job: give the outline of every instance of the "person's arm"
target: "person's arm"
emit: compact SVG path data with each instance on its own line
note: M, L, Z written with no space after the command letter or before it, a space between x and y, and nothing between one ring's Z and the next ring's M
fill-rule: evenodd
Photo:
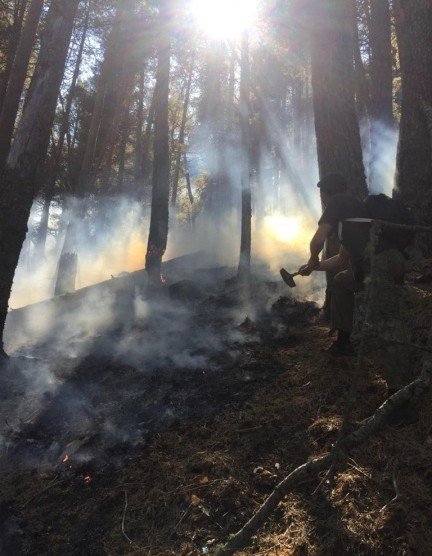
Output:
M335 256L320 262L312 269L311 270L310 262L305 265L301 267L299 271L301 275L306 276L310 275L312 271L334 272L338 272L346 269L348 265L349 261L349 255L346 249L342 246L341 246L338 254Z
M338 272L346 269L348 265L349 261L349 255L346 249L342 246L341 246L338 254L330 258L320 262L318 268L315 270L326 272Z
M317 268L319 264L319 256L323 249L327 238L332 228L331 224L325 223L321 223L311 241L310 246L310 258L309 263L313 270Z

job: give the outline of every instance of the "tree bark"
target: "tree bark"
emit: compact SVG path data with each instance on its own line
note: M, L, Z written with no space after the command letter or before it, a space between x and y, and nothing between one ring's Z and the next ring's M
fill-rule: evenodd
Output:
M50 138L51 128L54 120L57 100L64 72L66 60L79 0L53 0L48 13L44 38L33 78L32 95L20 123L2 176L0 194L0 259L2 263L0 267L0 337L2 338L13 280L21 249L27 233L27 224L33 201L37 193L38 176L45 158ZM3 347L1 338L0 349Z
M333 172L339 172L347 179L349 191L361 199L367 194L367 187L363 160L359 125L355 108L353 52L352 4L344 0L314 0L314 12L311 17L315 24L312 30L311 50L313 95L319 171L321 177ZM332 237L326 242L325 257L329 258L337 253L339 247L337 238ZM327 273L327 286L325 306L325 315L329 319L332 274Z
M156 75L155 98L154 136L154 150L153 181L150 228L146 258L146 268L149 278L149 284L154 285L160 284L161 263L167 244L169 213L169 190L170 168L169 137L169 95L170 73L170 60L171 40L169 26L170 17L169 0L159 0L159 26L158 63Z
M139 199L143 197L143 191L139 190L147 186L151 172L151 165L150 152L152 131L154 123L155 107L155 95L156 91L154 91L152 97L150 105L147 114L145 132L143 137L141 149L137 153L137 164L135 178L135 185L137 197Z
M354 76L352 49L353 41L352 8L347 0L321 0L314 3L315 8L312 16L316 22L312 31L312 80L319 169L321 178L332 172L340 172L347 179L350 191L361 199L367 192L366 180L363 162L359 126L355 109Z
M17 0L13 21L11 28L6 57L5 70L0 76L0 109L2 109L3 102L12 70L19 41L28 0Z
M56 182L60 172L62 155L70 123L70 116L76 88L81 69L84 49L88 31L91 0L89 0L87 7L80 43L71 83L68 93L57 143L54 148L52 157L53 161L53 166L42 209L42 215L36 232L34 251L34 258L37 262L43 259L48 229L49 215L49 211L52 199L54 194Z
M185 91L182 115L179 134L178 145L176 156L174 171L173 185L171 203L172 207L175 208L177 203L178 187L182 155L185 151L185 133L187 120L187 116L190 102L191 89L193 76L195 53L192 53L191 59Z
M205 143L207 184L204 205L205 210L210 218L214 219L217 226L221 225L221 218L229 207L231 194L227 172L225 171L224 154L226 136L225 113L223 101L222 87L225 68L224 63L225 52L223 43L213 41L208 48L206 73L201 105L201 111L200 118L202 131L202 142Z
M124 193L124 180L125 176L126 156L126 151L129 138L130 134L130 114L128 108L124 108L121 129L121 137L119 147L119 167L117 185L117 193Z
M141 175L141 166L143 143L144 110L145 82L145 67L143 67L139 74L139 82L138 103L136 123L136 141L135 146L134 169L134 178L135 182L139 182Z
M9 81L2 105L0 116L0 171L4 168L11 145L14 127L24 86L30 59L43 6L44 0L32 0L28 12L17 49L14 62L11 69Z
M357 0L352 0L353 22L353 47L354 57L356 101L359 121L362 123L367 122L370 108L370 95L369 84L367 79L366 72L361 53L359 32L357 19L358 15L357 8Z
M245 282L249 280L251 267L251 231L252 209L251 193L250 172L250 71L249 48L249 37L247 32L244 32L242 40L241 65L240 102L240 122L242 142L242 175L241 179L242 201L241 228L241 236L240 257L238 271L238 276L239 280Z
M400 134L397 159L397 170L396 187L403 200L412 208L420 224L432 225L432 138L428 127L424 105L432 107L432 6L429 0L413 0L409 3L404 0L397 0L394 5L396 18L402 80L402 110L400 126Z
M394 127L393 108L393 66L391 36L391 25L390 8L388 0L370 0L371 12L369 35L370 39L371 53L370 69L371 79L371 103L370 110L373 120L382 122L384 126Z
M92 116L83 157L79 174L73 193L81 199L81 203L73 204L69 213L70 218L66 231L58 269L58 280L66 274L63 265L67 266L71 260L70 255L77 253L78 225L85 215L85 204L82 200L93 184L93 177L92 170L99 167L107 146L109 146L107 158L111 162L113 151L113 132L117 131L119 119L121 97L119 96L124 90L122 79L126 70L130 66L125 63L126 51L126 35L127 31L124 24L126 15L134 4L134 0L127 0L118 4L112 29L107 40L107 44L100 74ZM62 294L61 284L57 282L55 290L58 294ZM105 163L105 180L111 168L108 163Z
M391 38L391 25L390 8L388 0L371 0L371 13L369 34L371 50L370 72L371 80L371 99L370 106L371 128L371 148L369 182L371 190L375 192L381 192L386 178L382 170L382 153L384 148L383 139L388 131L394 129L393 104L393 62Z
M187 190L189 198L190 203L192 204L194 203L194 199L192 191L191 183L190 174L186 152L184 152L183 155L183 161L185 177L187 186Z

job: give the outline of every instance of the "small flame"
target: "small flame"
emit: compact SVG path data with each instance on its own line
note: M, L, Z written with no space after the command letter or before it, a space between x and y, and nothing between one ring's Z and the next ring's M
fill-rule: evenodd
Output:
M70 458L69 457L68 455L65 455L62 461L62 463L64 463L68 462Z

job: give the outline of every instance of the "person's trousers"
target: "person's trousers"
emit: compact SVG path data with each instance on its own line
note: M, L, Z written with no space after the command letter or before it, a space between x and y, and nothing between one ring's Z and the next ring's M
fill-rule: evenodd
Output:
M333 329L351 333L353 328L353 318L355 297L355 293L362 291L365 285L355 279L352 269L348 269L337 274L334 278L331 290L331 325ZM403 283L406 264L405 259L401 253L397 250L389 250L377 255L376 260L376 277L381 287L385 287L386 283L397 284Z

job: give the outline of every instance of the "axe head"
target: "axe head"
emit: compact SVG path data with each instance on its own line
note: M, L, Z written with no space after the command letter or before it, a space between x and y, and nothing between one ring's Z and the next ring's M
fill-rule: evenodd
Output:
M286 269L282 268L280 271L281 276L284 282L291 288L295 288L296 286L293 275L289 273Z

